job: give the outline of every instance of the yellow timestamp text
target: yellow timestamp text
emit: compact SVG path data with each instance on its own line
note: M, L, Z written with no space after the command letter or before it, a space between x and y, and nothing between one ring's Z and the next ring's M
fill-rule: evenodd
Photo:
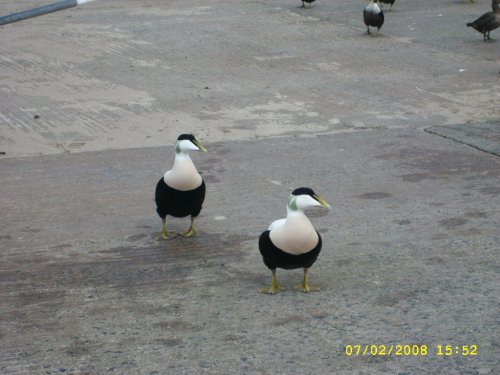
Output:
M363 345L351 344L345 345L345 354L350 357L353 356L429 356L441 356L445 357L456 356L478 356L478 344L466 345L461 345L439 344L435 345L417 344L367 344Z

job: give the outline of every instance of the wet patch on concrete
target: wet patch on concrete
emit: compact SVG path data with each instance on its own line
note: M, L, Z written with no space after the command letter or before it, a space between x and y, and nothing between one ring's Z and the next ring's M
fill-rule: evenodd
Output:
M432 240L441 240L448 239L449 237L449 235L445 233L438 233L432 236Z
M72 248L72 245L68 243L64 243L60 244L52 246L49 247L50 250L63 250L67 249Z
M438 256L434 256L424 259L424 263L428 265L441 265L446 263L444 259Z
M164 321L155 323L152 325L153 327L161 330L184 331L194 331L198 330L202 328L202 325L199 325L193 324L189 322L181 320L174 320L172 321Z
M288 316L282 317L273 321L272 325L275 326L282 326L297 323L303 323L309 320L310 319L300 315L290 315Z
M141 241L149 237L151 237L147 234L143 233L139 233L139 234L132 235L126 238L126 241L131 242Z
M459 231L460 235L467 236L473 236L480 235L482 231L476 228L467 228L469 229L461 230Z
M167 338L163 339L156 339L155 342L159 343L164 346L167 347L175 347L180 345L184 342L179 338Z
M412 172L397 175L404 181L417 183L426 180L445 179L456 176L460 176L464 180L471 179L480 174L486 177L496 177L500 176L500 171L498 167L498 162L495 158L489 159L480 158L480 155L471 155L459 149L450 149L446 150L420 147L410 145L406 147L375 156L379 160L393 160L404 169Z
M466 212L465 215L466 217L473 218L487 218L488 216L486 212L476 211L472 211L470 212Z
M487 187L484 187L479 189L479 192L483 194L488 195L496 196L500 195L500 187L496 186L491 186Z
M393 223L397 224L402 226L411 224L411 220L407 219L403 219L399 220L394 220Z
M439 221L439 225L444 228L449 230L452 229L463 226L464 225L468 222L468 220L462 217L452 217L454 218L450 218L444 219Z
M29 227L25 227L25 228L20 230L21 232L34 233L38 233L42 231L43 230Z
M392 197L392 195L388 193L382 192L369 192L357 196L357 198L362 199L374 199L374 200L378 199L382 199Z
M408 300L414 298L419 294L419 290L411 290L409 291L400 291L386 294L376 297L373 303L380 306L391 307L397 305L399 302Z
M404 181L411 182L419 182L423 180L428 179L430 175L429 173L413 173L411 174L406 174L398 176Z
M426 132L448 138L460 143L467 145L488 153L498 156L500 156L500 123L490 122L492 123L468 124L450 125L446 126L432 127L425 129Z

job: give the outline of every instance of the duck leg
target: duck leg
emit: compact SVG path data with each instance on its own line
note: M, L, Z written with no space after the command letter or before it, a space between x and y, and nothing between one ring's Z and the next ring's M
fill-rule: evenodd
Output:
M164 218L162 218L162 230L159 237L158 236L158 240L168 240L173 238L177 236L174 234L169 234L166 229L166 217Z
M269 294L275 294L279 292L279 291L286 290L277 282L276 275L276 269L272 269L272 281L271 286L267 287L264 287L260 289L259 290L260 293Z
M308 281L308 268L304 268L304 274L303 281L294 288L295 289L306 293L309 292L319 291L320 290L319 286L309 284Z
M186 232L181 233L182 236L187 237L194 237L198 235L197 231L195 229L195 217L191 216L191 224L189 228Z

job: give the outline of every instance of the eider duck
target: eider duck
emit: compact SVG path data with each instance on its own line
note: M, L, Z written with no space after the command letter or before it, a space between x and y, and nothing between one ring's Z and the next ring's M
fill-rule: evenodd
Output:
M472 23L467 23L467 27L472 27L479 32L483 34L483 39L485 42L490 40L490 31L494 30L500 26L500 1L496 0L492 0L492 5L493 11L485 13Z
M265 265L272 271L272 282L271 286L259 289L261 293L274 294L284 289L276 280L276 268L289 269L304 268L303 281L295 288L303 292L318 291L319 287L308 284L308 270L316 260L321 250L322 242L320 234L316 231L303 211L305 208L318 206L329 209L330 205L310 188L302 187L294 190L288 198L287 217L273 222L259 237L259 249Z
M189 229L180 235L188 237L197 235L195 228L195 219L201 211L205 196L206 188L205 184L195 167L189 155L189 151L197 151L208 152L192 134L183 134L178 137L175 148L175 157L174 164L171 170L167 171L157 184L155 194L156 209L158 214L162 220L162 230L159 238L168 239L175 237L167 232L166 227L166 216L181 217L191 216L191 225Z
M371 33L369 28L370 26L377 27L377 30L380 30L384 22L384 15L381 9L378 4L378 0L370 0L370 4L367 5L364 10L363 13L364 22L367 27L367 31L366 34L370 35Z
M302 0L302 8L305 8L305 2L309 3L309 7L312 7L312 3L316 0Z
M392 7L395 2L395 0L381 0L379 1L386 4L390 4L390 8L389 11L393 10L392 9Z

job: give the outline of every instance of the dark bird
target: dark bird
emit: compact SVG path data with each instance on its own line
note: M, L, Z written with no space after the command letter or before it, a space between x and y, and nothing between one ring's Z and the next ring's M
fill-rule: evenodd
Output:
M322 242L320 234L316 231L303 211L305 208L318 206L329 209L329 204L311 189L303 187L294 190L288 199L287 212L287 217L273 222L259 237L259 249L265 265L272 271L272 281L271 286L259 289L261 293L274 294L284 289L276 280L276 268L289 269L304 268L303 281L295 288L303 292L318 291L319 287L308 284L308 270L316 260L321 250Z
M395 2L395 0L380 0L381 3L390 4L390 8L389 11L392 10L392 7Z
M309 7L312 7L312 3L316 0L302 0L302 7L305 8L305 3L309 3Z
M166 227L166 216L181 217L191 216L191 225L189 229L180 235L188 237L197 235L195 228L195 219L201 211L205 196L206 189L205 184L195 167L189 155L189 151L199 151L206 152L206 150L196 138L191 134L183 134L178 137L175 148L175 157L174 164L171 170L167 171L157 184L155 194L156 209L158 214L162 220L162 229L160 238L167 239L175 237L167 232Z
M381 9L378 4L378 0L375 3L375 0L370 0L370 4L366 6L363 12L364 22L367 27L367 31L366 34L371 34L370 30L370 26L377 27L377 30L380 30L384 22L384 15Z
M467 23L467 27L472 27L479 32L483 34L483 41L490 41L490 31L494 30L500 26L500 1L496 0L492 0L492 5L493 11L485 13L473 22L471 23Z
M495 11L499 6L500 8L500 0L492 0L492 11Z

